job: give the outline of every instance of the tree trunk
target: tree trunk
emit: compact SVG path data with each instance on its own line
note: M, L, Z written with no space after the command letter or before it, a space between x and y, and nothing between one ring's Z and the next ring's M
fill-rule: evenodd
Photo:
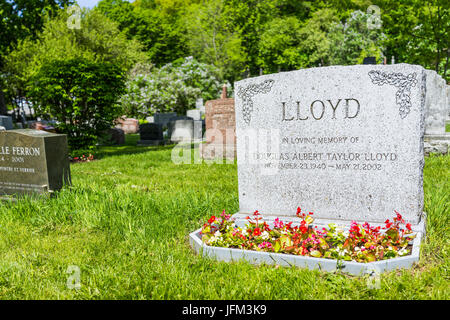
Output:
M4 92L2 91L1 84L0 85L0 115L7 115L7 109L5 100L4 96Z
M446 63L444 69L443 77L444 79L446 78L446 74L448 69L449 61L450 52L450 48L448 48L447 51Z

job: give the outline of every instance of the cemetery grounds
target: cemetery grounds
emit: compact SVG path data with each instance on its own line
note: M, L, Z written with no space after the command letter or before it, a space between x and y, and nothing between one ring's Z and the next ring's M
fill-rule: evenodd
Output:
M369 278L348 276L342 273L328 273L304 269L262 265L255 266L245 262L225 263L197 256L189 246L188 234L197 229L213 214L220 214L223 209L232 214L238 211L237 166L232 164L190 164L176 165L170 160L173 146L153 147L135 147L139 135L127 135L127 144L122 146L102 147L96 155L96 161L71 165L73 187L65 187L55 198L21 199L16 202L0 202L0 299L281 299L450 299L449 282L450 155L426 157L424 172L425 210L427 214L427 237L423 244L420 262L411 269L381 274L377 286L369 285Z

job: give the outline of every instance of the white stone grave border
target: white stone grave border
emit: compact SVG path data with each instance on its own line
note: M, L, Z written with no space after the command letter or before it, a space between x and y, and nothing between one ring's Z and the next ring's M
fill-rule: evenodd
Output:
M412 231L416 236L412 241L412 249L410 255L379 261L367 263L321 258L308 257L289 254L264 252L232 248L207 246L201 239L201 228L189 234L189 241L191 246L199 255L221 261L231 262L236 261L243 260L256 265L262 264L304 268L329 272L334 272L338 271L356 276L372 275L374 272L379 273L401 269L407 269L412 267L414 263L418 262L420 258L420 250L422 241L425 237L426 231L426 213L423 213L419 224L412 226ZM347 221L339 220L318 219L314 221L313 226L324 227L331 223L335 223L345 229L351 224ZM240 226L245 224L247 215L237 213L233 215L236 225ZM299 218L283 217L279 217L285 222L299 222ZM263 219L271 226L276 216L268 216ZM382 226L382 224L376 223L370 223L374 226Z

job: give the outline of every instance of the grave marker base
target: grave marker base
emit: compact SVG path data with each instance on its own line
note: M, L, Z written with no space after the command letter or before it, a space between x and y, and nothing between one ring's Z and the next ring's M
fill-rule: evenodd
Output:
M316 258L290 254L264 252L231 248L209 246L204 243L201 238L201 228L189 234L189 241L192 248L199 254L216 260L229 262L243 260L256 265L263 264L305 268L312 270L317 270L329 272L341 271L341 272L356 276L360 276L377 274L398 269L406 269L412 267L414 263L419 262L421 242L425 237L425 231L426 213L423 213L420 222L412 227L412 232L417 235L412 242L412 249L410 255L367 263L321 258ZM311 226L325 227L330 223L335 223L345 228L350 226L350 221L322 219L316 219ZM236 225L241 226L245 224L247 214L236 213L234 216ZM276 216L266 216L263 221L272 224ZM299 223L301 219L295 218L283 217L285 222L293 221ZM371 223L374 227L383 224Z

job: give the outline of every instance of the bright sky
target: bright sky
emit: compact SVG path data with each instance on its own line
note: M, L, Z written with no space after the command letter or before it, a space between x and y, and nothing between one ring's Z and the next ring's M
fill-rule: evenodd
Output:
M82 7L92 8L101 0L76 0L79 6ZM129 1L131 0L127 0Z

